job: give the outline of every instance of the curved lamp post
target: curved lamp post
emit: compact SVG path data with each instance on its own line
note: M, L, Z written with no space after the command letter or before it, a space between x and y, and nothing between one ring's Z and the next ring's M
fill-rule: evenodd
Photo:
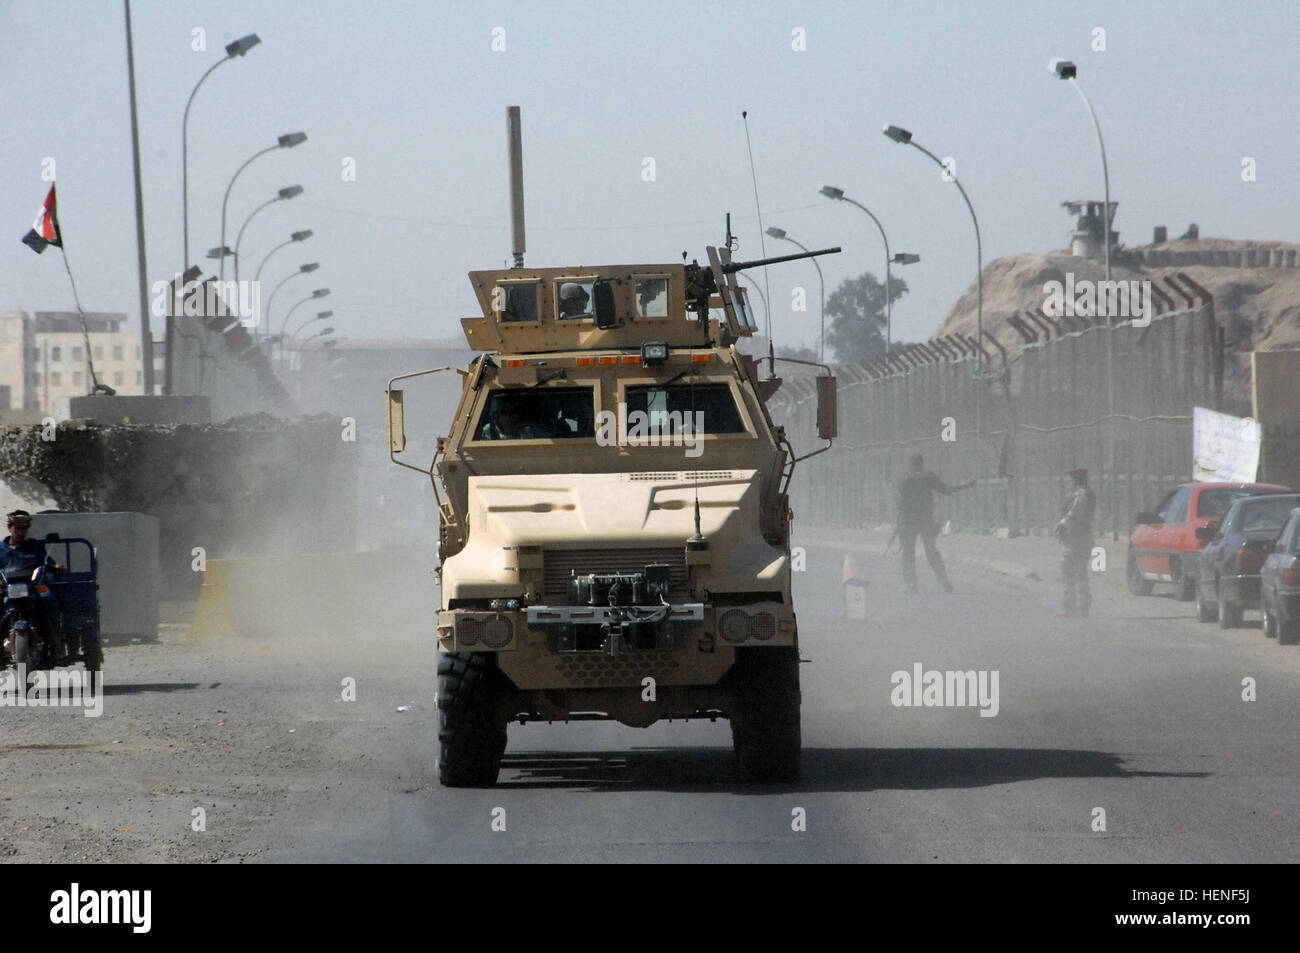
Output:
M825 325L824 316L825 296L824 277L817 259L814 257L810 259L816 268L819 276L820 292L820 325L819 362L824 363ZM805 252L810 251L805 245L789 237L785 230L774 226L766 229L766 234L775 239L789 241Z
M899 253L891 256L887 236L879 219L865 206L846 195L842 189L827 185L821 188L820 193L834 200L848 202L861 210L873 221L880 232L885 249L886 279L885 285L886 301L886 344L885 355L888 356L892 347L892 295L891 288L892 280L891 263L912 264L920 262L920 256L909 253Z
M311 300L325 297L330 294L330 289L325 288L315 290L309 295L297 302L291 307L283 320L279 334L280 342L280 350L282 354L286 345L285 331L288 321L294 310L306 302Z
M241 164L232 177L223 196L220 245L224 246L226 242L226 222L229 196L235 182L245 169L258 158L278 149L285 148L291 148L305 141L307 137L305 133L297 132L279 136L276 144L256 152ZM220 278L224 282L224 260Z
M315 317L309 318L297 327L294 331L290 333L289 337L290 341L303 331L308 325L319 321L326 320L334 315L333 310L327 310L318 313Z
M256 34L251 34L225 46L226 56L215 63L203 74L191 92L184 111L182 125L182 153L183 257L182 272L189 268L188 233L188 151L187 140L188 118L192 103L199 88L215 69L237 56L243 56L261 41Z
M267 318L267 327L269 332L271 327L270 318L270 310L275 294L290 280L299 275L313 272L319 268L319 263L314 262L301 265L297 271L292 272L279 282L273 290L268 298L267 303L263 311Z
M268 260L278 251L296 242L304 241L313 236L314 232L310 229L293 232L288 240L277 245L270 250L263 258L258 267L254 280L255 282L260 281L260 275Z
M911 131L889 124L883 131L884 135L897 143L911 145L933 160L956 185L968 208L974 224L977 247L977 346L975 355L977 376L982 376L983 334L982 307L982 243L977 216L968 196L956 175L951 174L940 158L913 140Z
M259 205L249 214L237 233L234 258L235 278L237 283L239 279L240 258L239 254L245 229L257 214L274 203L293 198L302 193L304 188L300 185L293 185L279 190L275 196Z

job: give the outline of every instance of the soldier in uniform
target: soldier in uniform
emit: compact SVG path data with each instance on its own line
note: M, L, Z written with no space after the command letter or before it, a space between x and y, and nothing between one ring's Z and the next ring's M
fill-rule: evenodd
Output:
M1071 495L1065 504L1063 516L1056 526L1055 533L1064 546L1061 567L1064 586L1061 616L1085 618L1089 615L1091 598L1088 575L1090 558L1094 540L1092 526L1096 503L1094 491L1088 486L1088 471L1082 467L1068 472L1074 485Z
M917 592L915 549L917 537L921 538L928 562L946 593L954 591L943 560L935 542L940 528L933 515L934 492L947 494L974 486L974 481L952 486L945 484L935 473L925 470L922 454L916 453L910 459L910 472L901 479L899 488L900 508L896 531L900 542L906 591Z

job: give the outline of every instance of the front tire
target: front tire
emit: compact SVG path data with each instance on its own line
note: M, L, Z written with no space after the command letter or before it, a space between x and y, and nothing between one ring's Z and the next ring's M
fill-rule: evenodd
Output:
M739 649L736 664L738 684L739 711L732 715L733 742L744 780L754 782L794 782L800 778L801 745L799 661L796 647Z
M1260 613L1261 611L1261 628L1266 638L1275 638L1277 634L1276 631L1276 621L1271 618L1268 608L1266 597L1261 593Z
M502 691L503 679L492 653L443 653L438 663L438 694L440 755L438 767L439 782L446 787L492 787L496 782L507 739L506 726L497 719L496 702Z
M1134 554L1130 552L1127 559L1126 568L1126 580L1128 589L1131 594L1137 596L1145 596L1150 595L1153 589L1153 583L1142 578Z

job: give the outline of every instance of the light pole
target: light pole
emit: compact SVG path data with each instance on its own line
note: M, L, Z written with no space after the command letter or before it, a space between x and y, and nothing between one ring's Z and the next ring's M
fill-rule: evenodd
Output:
M308 325L318 321L326 320L335 313L331 310L327 310L318 313L315 317L310 318L306 320L295 329L289 336L291 340L303 331Z
M1103 243L1106 281L1111 281L1110 246L1110 201L1108 167L1103 137L1097 117L1089 99L1077 80L1077 66L1072 62L1060 59L1051 61L1049 67L1059 79L1068 80L1082 99L1088 111L1098 139L1102 162L1104 194L1103 221Z
M1089 99L1077 80L1077 67L1072 61L1056 59L1048 65L1058 79L1069 81L1082 99L1090 117L1098 139L1102 163L1104 196L1103 217L1103 241L1105 278L1109 289L1111 278L1111 207L1109 185L1108 165L1102 132L1095 112ZM1114 417L1114 316L1107 313L1107 411L1108 451L1111 487L1112 533L1118 529L1115 520L1118 489L1114 477L1115 454Z
M891 256L887 236L880 221L872 212L859 202L845 195L844 190L831 186L822 186L820 193L834 200L848 202L867 214L875 224L880 232L885 250L885 259L886 335L886 344L885 353L887 357L892 347L892 280L891 263L908 264L918 263L920 259L918 255L907 253L901 253Z
M268 333L271 327L270 318L270 310L275 294L291 279L301 274L311 273L319 268L319 263L314 262L301 265L297 271L292 272L279 282L273 290L268 298L266 306L263 311L267 319L267 323Z
M305 141L307 137L305 133L297 132L279 136L275 145L270 146L255 153L246 160L235 172L228 185L223 198L222 209L220 245L224 246L226 238L226 221L229 196L235 182L243 171L256 159L277 149L286 148L291 148ZM224 260L219 280L224 281Z
M293 185L279 190L275 196L259 205L252 211L241 226L237 234L235 249L235 279L238 283L240 263L239 251L241 247L243 233L254 217L261 211L276 202L293 198L302 193L304 188L300 185Z
M189 267L188 238L188 164L187 137L188 117L193 100L201 85L216 68L237 56L243 56L261 41L257 34L251 34L225 46L226 56L215 63L204 73L194 87L187 101L183 116L182 129L183 233L183 257L182 272Z
M290 238L271 249L259 264L254 280L256 282L260 281L260 275L270 257L280 250L293 243L304 241L309 238L314 234L311 229L292 232Z
M909 144L921 151L943 169L944 179L950 178L956 185L968 208L974 224L977 247L977 343L975 356L977 376L982 376L983 332L982 309L982 244L977 216L967 194L957 177L941 159L912 139L910 131L889 124L883 131L884 135L900 144Z
M256 34L250 34L225 46L226 56L215 63L201 76L188 97L182 120L182 180L183 252L182 275L190 269L188 237L188 118L191 106L199 88L217 67L237 56L243 56L261 41ZM173 391L173 343L176 317L169 312L165 319L164 342L164 392L170 395Z
M285 331L288 321L294 310L298 307L310 300L322 298L330 294L330 289L324 288L315 290L309 295L297 302L291 307L283 320L279 335L280 341L280 350L282 354L285 348L286 341L285 336Z
M820 292L820 325L819 362L824 362L825 328L824 314L825 298L824 277L820 266L815 257L810 259L816 268L819 276ZM805 245L789 237L784 230L774 226L766 229L766 234L775 239L789 241L805 252L810 251Z

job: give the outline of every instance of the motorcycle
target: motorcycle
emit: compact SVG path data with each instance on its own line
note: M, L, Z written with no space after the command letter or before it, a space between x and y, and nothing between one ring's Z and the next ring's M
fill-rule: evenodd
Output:
M40 566L31 572L29 579L23 581L21 572L7 575L0 570L0 590L3 594L3 601L0 605L0 630L5 636L0 652L7 664L23 667L30 674L62 661L49 658L51 648L45 635L47 630L41 623L42 615L48 616L38 600L48 597L50 590L45 581L50 567Z

